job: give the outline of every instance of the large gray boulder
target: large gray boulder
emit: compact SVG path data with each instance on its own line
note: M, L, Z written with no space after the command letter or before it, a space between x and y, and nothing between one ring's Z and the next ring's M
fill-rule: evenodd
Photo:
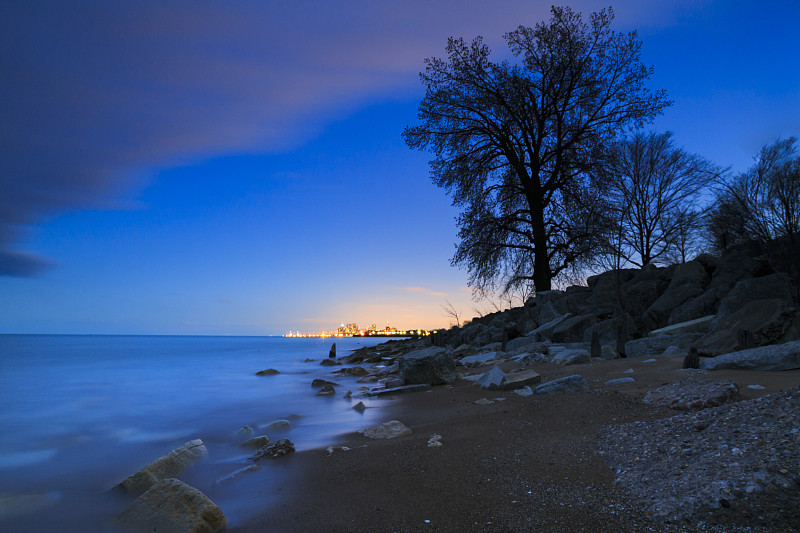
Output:
M565 365L573 365L591 363L591 358L589 353L587 350L579 348L567 348L569 349L562 350L556 353L551 359L551 363Z
M795 339L800 337L800 318L796 309L788 308L784 305L785 299L766 299L749 302L737 311L718 321L713 329L694 344L701 355L712 356L727 353L741 349L767 345ZM746 335L744 340L741 335Z
M739 369L769 371L800 369L800 341L793 341L778 345L766 346L729 353L701 360L700 367L707 370L732 369Z
M702 294L709 283L710 278L705 269L699 262L693 261L676 266L672 278L664 293L645 311L643 319L647 328L654 329L666 326L674 309Z
M493 365L488 371L479 377L475 383L482 388L489 389L499 389L505 381L506 374L497 365Z
M503 357L503 352L486 352L465 357L460 360L461 364L468 367L479 366L492 362Z
M667 347L673 346L683 351L688 351L689 347L704 334L698 333L682 333L674 335L661 335L637 339L629 341L625 344L625 351L626 357L633 358L658 356L663 354Z
M589 343L594 332L598 333L600 344L615 344L617 339L618 329L621 320L625 321L626 331L632 332L637 330L635 320L627 313L624 317L616 318L609 318L596 323L584 331L583 337L583 341Z
M580 392L587 392L589 388L588 382L581 375L572 375L550 381L540 385L535 388L534 393L538 395L566 394Z
M219 507L200 491L176 479L169 478L159 482L139 497L127 508L115 517L113 522L116 527L125 531L141 533L156 531L160 533L215 533L224 530L227 526L227 520Z
M406 385L415 384L423 384L438 385L454 382L457 378L455 360L449 355L445 349L437 347L429 347L408 353L398 360L400 377Z
M720 303L716 319L717 323L724 320L741 309L749 303L757 300L776 299L781 301L783 306L788 306L792 304L793 287L790 279L786 274L778 273L762 277L746 279L739 281Z
M534 352L543 353L547 351L548 343L537 340L536 335L527 335L522 337L518 337L508 342L506 349L506 353L514 355L515 354L530 352Z
M620 307L624 298L624 285L630 281L639 271L638 269L621 269L617 270L611 270L594 276L590 276L587 280L587 284L592 291L592 296L586 301L596 313L610 315L617 311Z
M118 484L117 488L135 494L140 494L146 491L160 481L178 475L189 466L201 458L207 451L202 440L197 439L188 442L150 463Z
M553 332L557 327L572 317L572 313L566 313L559 316L548 322L541 325L527 335L536 338L541 338L550 339Z
M549 336L552 341L557 343L578 342L583 340L585 331L597 323L597 317L593 314L584 314L586 315L574 316L560 322L552 331Z
M642 317L647 309L656 302L669 285L674 267L660 268L651 265L647 265L638 272L623 288L623 294L625 310L635 318Z

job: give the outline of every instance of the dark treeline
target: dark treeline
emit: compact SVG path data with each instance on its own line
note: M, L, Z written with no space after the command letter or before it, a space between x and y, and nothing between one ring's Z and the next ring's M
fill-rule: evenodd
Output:
M468 44L462 39L449 38L445 58L429 58L420 76L427 92L419 107L419 124L405 129L403 136L409 147L432 152L431 175L434 182L448 192L461 212L458 221L460 239L452 263L468 270L470 285L480 294L491 290L527 292L550 290L554 282L598 270L686 262L701 252L719 252L743 240L757 240L776 271L787 272L800 288L800 156L795 138L781 139L763 147L749 170L738 175L678 146L671 133L646 131L647 126L672 103L663 90L651 91L645 85L654 70L640 61L641 44L636 33L614 32L612 9L590 14L588 21L568 8L553 7L551 19L532 28L522 26L504 36L515 60L495 62L480 36Z

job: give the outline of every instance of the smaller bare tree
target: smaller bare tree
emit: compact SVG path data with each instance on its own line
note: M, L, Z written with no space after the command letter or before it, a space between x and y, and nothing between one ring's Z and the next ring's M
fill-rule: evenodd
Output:
M700 194L722 171L700 156L687 153L673 144L671 132L645 134L640 132L616 142L610 147L606 163L600 171L601 178L606 183L611 209L609 219L611 227L607 229L617 257L616 263L628 262L641 267L648 264L669 262L670 256L674 257L676 247L685 252L690 249L691 227L694 222L693 210Z
M444 317L445 316L451 319L451 326L453 325L453 321L455 321L455 325L460 328L461 326L461 319L462 313L448 300L446 300L444 305L441 306L445 313Z

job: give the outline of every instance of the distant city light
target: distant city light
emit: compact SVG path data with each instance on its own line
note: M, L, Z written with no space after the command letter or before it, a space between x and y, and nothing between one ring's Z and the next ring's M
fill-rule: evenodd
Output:
M431 331L420 329L399 330L389 325L382 329L377 329L376 325L372 324L370 328L365 329L361 329L354 322L349 324L343 324L335 331L321 331L317 333L302 333L298 331L290 331L283 335L285 337L316 337L320 338L331 337L359 337L382 336L391 336L395 337L402 336L428 336L436 332L436 329Z

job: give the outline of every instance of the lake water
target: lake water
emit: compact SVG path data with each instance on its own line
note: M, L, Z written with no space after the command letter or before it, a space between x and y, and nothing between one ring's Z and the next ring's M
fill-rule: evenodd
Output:
M240 447L237 431L246 424L273 440L289 438L299 451L324 447L335 442L338 436L379 422L381 400L363 400L368 408L363 414L351 408L359 399L343 399L343 392L359 388L354 378L334 376L317 362L327 357L332 339L249 337L110 336L0 335L0 532L108 531L108 520L132 500L108 493L108 489L156 458L190 440L200 437L208 449L208 455L180 478L203 492L222 508L231 525L241 524L266 506L279 503L283 486L293 482L291 460L261 462L262 469L219 484L215 481L246 465L250 452ZM316 397L310 383L317 376L340 382L335 397ZM382 339L335 338L339 357L361 346L378 344ZM260 429L277 419L290 419L291 427L282 431ZM255 372L268 368L279 369L280 375L257 377Z

